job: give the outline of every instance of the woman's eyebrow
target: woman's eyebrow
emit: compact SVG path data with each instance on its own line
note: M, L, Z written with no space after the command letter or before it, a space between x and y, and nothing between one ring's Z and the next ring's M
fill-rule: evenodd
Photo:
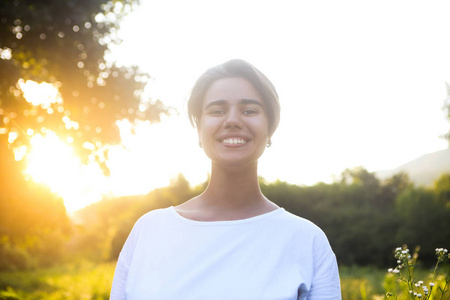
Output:
M227 101L225 100L214 100L216 101L212 101L206 105L204 109L206 109L212 106L223 106L227 104Z
M263 105L260 101L252 99L243 99L239 102L241 102L241 104L245 105L249 104L253 104L263 107Z
M216 101L212 101L206 105L204 109L207 109L212 106L224 106L228 105L228 101L224 100L214 100ZM260 101L253 99L242 99L239 101L241 105L247 105L252 104L257 105L261 107L263 107L263 105Z

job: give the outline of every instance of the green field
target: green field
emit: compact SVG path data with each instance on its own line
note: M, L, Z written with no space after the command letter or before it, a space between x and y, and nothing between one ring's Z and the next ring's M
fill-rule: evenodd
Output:
M114 271L115 262L97 264L86 262L62 266L58 268L45 269L33 271L19 272L0 272L0 300L13 299L22 299L26 300L35 299L42 299L55 300L64 299L77 300L92 299L96 300L105 299L109 299L109 293ZM342 294L344 300L369 299L384 299L385 292L383 287L387 271L369 267L340 267L341 278ZM417 276L427 276L427 272L419 272ZM450 299L448 293L444 299Z
M0 300L13 299L22 299L26 300L43 299L49 300L66 299L80 300L89 299L97 300L104 299L109 299L109 293L114 273L115 263L108 263L96 264L85 262L50 269L21 272L0 272Z

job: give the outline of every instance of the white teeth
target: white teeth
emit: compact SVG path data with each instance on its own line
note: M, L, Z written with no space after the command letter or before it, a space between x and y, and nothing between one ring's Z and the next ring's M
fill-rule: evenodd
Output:
M225 144L245 144L246 142L246 141L242 139L232 138L227 138L229 139L224 139L223 142Z

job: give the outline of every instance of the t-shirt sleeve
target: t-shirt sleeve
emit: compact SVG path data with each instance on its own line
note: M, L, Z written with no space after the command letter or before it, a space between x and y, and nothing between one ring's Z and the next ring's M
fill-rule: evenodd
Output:
M114 275L110 296L110 300L125 300L125 291L126 281L128 273L128 265L125 258L123 254L123 252L121 252L118 259Z
M315 248L314 269L310 293L309 291L307 298L309 300L341 299L340 279L336 257L332 250L330 245L324 233L317 237L315 244Z
M125 291L128 274L129 266L131 262L134 250L139 234L141 226L142 219L137 221L129 235L120 253L115 270L111 291L110 296L110 300L126 300Z

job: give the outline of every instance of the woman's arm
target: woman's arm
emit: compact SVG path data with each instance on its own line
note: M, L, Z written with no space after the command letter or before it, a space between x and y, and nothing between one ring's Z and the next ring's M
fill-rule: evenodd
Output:
M310 300L341 299L340 281L338 267L335 255L332 252L325 260L317 264L314 274L311 289L306 299Z
M128 273L128 266L124 258L124 255L121 253L118 260L115 271L110 296L110 300L126 300L125 293L126 281Z
M325 300L336 299L341 300L341 294L339 273L337 259L325 234L321 231L319 235L315 239L313 249L314 249L313 260L313 275L311 284L311 288L306 299L311 300Z

